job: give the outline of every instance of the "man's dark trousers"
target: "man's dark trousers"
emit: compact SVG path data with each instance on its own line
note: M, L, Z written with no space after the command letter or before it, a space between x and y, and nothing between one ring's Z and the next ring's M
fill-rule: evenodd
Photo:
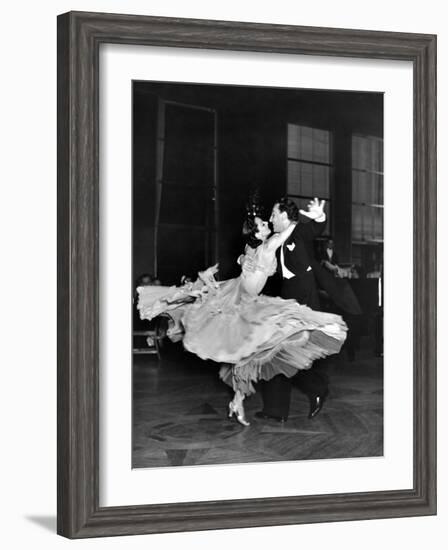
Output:
M325 360L314 361L312 368L308 370L300 370L292 379L280 374L267 381L262 381L260 385L264 404L263 413L270 416L287 419L289 415L292 383L311 399L324 395L328 392L328 381L325 375L319 372L319 364ZM281 297L285 299L296 299L300 304L305 305L315 310L319 310L319 300L314 276L311 269L301 277L294 277L290 279L283 279L281 291Z

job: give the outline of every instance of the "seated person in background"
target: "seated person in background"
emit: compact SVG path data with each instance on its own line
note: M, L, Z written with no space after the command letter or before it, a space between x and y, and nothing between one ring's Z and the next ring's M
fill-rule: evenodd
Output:
M347 278L354 279L359 279L360 277L360 267L355 264L353 264L350 268L350 276Z
M338 258L334 248L334 243L331 238L327 238L323 245L312 266L316 280L318 284L324 310L341 315L345 321L348 327L348 335L344 346L351 361L355 358L355 353L360 345L360 316L362 312L359 302L350 284L346 279L357 278L356 272L354 266L342 267L338 266Z
M321 251L321 255L320 262L321 260L321 265L336 275L339 268L338 263L338 258L336 253L334 249L334 243L333 239L329 237L324 243Z
M323 267L332 273L334 277L341 278L358 278L354 265L346 266L342 267L339 265L339 260L334 247L334 243L333 239L329 237L324 243L321 251L320 258L320 262Z
M382 278L382 275L383 267L384 266L375 264L375 265L372 271L370 271L366 274L366 278L378 278L378 279Z
M134 288L133 301L133 331L146 331L150 330L158 332L161 330L161 319L157 318L150 321L141 318L137 308L138 296L136 289L142 286L160 286L162 283L151 274L145 273L139 276L136 280ZM134 337L133 347L136 348L141 347L142 341L146 340L146 344L150 347L154 345L154 340L149 336L138 335ZM167 324L166 320L164 324Z
M154 278L151 274L147 273L144 273L137 278L134 287L133 303L135 303L138 296L136 289L140 286L148 286L152 284L153 284Z

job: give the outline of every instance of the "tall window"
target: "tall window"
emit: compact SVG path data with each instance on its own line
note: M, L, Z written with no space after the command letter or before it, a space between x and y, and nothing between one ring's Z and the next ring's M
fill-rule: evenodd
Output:
M360 136L354 135L352 140L352 237L354 242L362 243L375 242L383 242L383 139L370 136Z
M287 124L288 159L287 180L287 195L296 201L298 207L306 210L310 199L316 197L327 200L326 210L328 221L326 227L326 233L330 232L331 223L330 218L330 185L332 174L332 168L331 133L328 131L295 124Z
M354 259L373 265L382 263L383 225L383 207L384 203L383 192L383 140L377 137L369 136L353 135L352 140L352 238Z

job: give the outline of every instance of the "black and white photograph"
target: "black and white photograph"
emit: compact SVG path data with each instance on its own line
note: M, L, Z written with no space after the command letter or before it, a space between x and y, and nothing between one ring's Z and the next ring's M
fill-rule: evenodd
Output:
M132 81L132 275L134 284L129 302L132 306L132 468L152 468L383 456L383 307L385 298L383 287L383 94L378 92L201 84L181 82Z
M2 12L2 208L2 419L2 546L6 549L147 550L271 550L278 547L338 550L386 550L397 542L407 550L422 550L430 541L445 540L448 514L447 362L448 286L443 282L448 266L448 218L442 209L448 202L448 174L448 30L443 3L429 0L415 8L388 1L256 2L77 0L39 3L21 0L4 4Z

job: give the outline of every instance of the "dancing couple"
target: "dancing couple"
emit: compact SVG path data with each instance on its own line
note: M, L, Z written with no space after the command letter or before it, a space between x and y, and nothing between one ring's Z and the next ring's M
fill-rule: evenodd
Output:
M310 246L313 238L322 233L325 223L324 202L314 198L308 206L308 211L299 211L310 219L310 223L298 223L298 208L290 199L282 199L274 205L270 220L275 231L272 235L268 223L257 216L248 218L243 225L243 234L246 240L245 253L238 258L242 270L239 277L221 282L215 280L217 265L200 272L197 281L178 287L138 287L140 318L151 319L162 313L171 315L175 327L182 327L184 348L202 358L215 361L223 364L220 370L220 378L234 389L235 394L229 405L229 416L235 415L239 423L247 426L243 403L244 399L255 392L253 383L262 382L263 410L255 416L285 421L288 417L291 388L291 378L300 373L310 372L314 361L339 352L346 336L346 326L340 316L317 311L318 297L310 260ZM302 385L316 411L320 408L327 392L317 374L305 377ZM260 294L269 277L278 269L282 278L281 297L271 297Z

